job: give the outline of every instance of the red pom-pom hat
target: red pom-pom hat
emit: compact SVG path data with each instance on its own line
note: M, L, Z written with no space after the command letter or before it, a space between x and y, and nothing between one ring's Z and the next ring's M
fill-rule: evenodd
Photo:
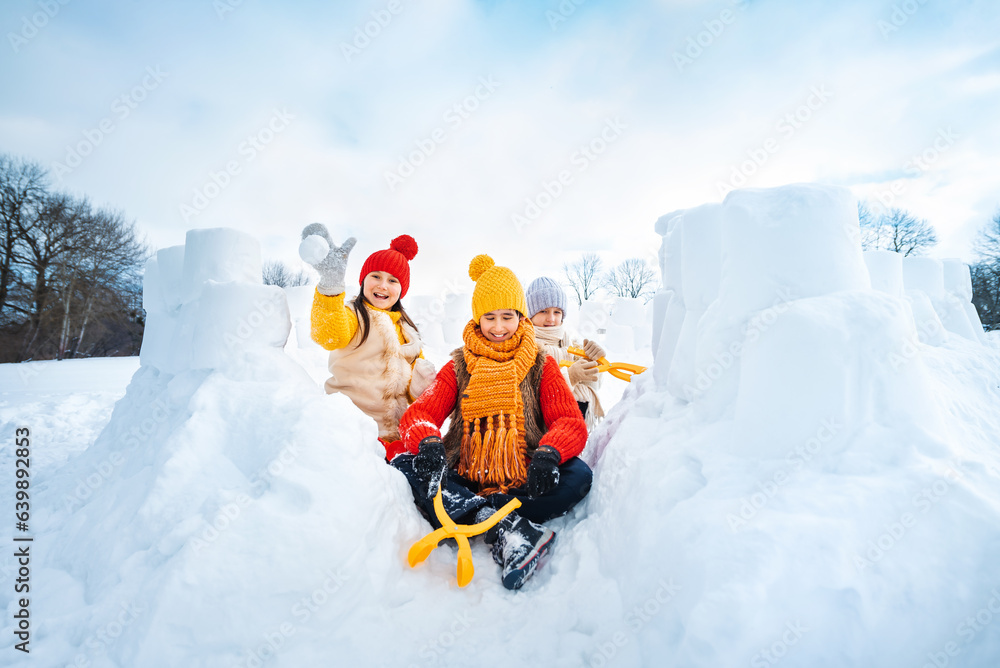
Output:
M367 258L362 268L359 279L359 285L363 286L364 278L370 273L380 271L390 273L399 280L401 288L400 299L406 295L409 285L409 261L415 257L418 251L418 245L412 237L404 234L393 239L389 249L374 252Z

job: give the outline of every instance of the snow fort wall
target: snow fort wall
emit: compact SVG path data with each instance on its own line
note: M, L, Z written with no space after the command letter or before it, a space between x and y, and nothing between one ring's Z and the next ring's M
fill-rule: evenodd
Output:
M284 347L292 328L285 292L278 287L262 285L259 243L252 236L227 228L188 230L185 245L160 250L147 264L143 286L144 306L149 314L140 355L140 363L173 375L191 369L223 369L240 374L255 355Z

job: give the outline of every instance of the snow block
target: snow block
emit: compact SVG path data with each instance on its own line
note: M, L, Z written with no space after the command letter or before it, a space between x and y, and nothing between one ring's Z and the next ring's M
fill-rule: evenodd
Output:
M976 335L976 340L983 344L988 344L988 336L984 329L977 310L972 303L966 303L963 305L968 319Z
M630 298L616 297L613 303L611 317L612 321L619 325L630 327L640 327L646 324L646 306L640 298Z
M170 247L157 251L156 255L158 275L157 280L162 297L168 311L175 312L183 302L181 285L184 274L185 247L182 245Z
M635 335L632 327L620 325L613 321L609 321L605 327L605 332L603 344L611 358L622 357L628 356L635 352Z
M915 306L915 314L927 321L931 321L929 314L925 313L924 305L917 293L925 295L937 315L944 329L972 341L981 342L982 327L977 316L974 320L970 318L966 304L970 304L972 295L971 278L968 267L959 260L951 259L942 261L935 258L917 257L906 257L903 261L904 284L907 290L907 296L921 302ZM940 336L934 339L940 342Z
M680 216L680 224L683 228L681 264L685 306L690 310L702 311L708 308L718 295L721 271L721 236L723 208L721 204L711 203L687 210Z
M287 301L283 290L279 287L236 282L220 283L209 281L202 288L192 335L192 348L191 369L228 369L244 360L247 352L271 348L283 348L290 332L290 319Z
M262 283L261 257L259 243L254 237L230 228L213 228L207 229L189 230L186 236L183 277L181 287L181 298L185 304L197 299L203 286L207 281L224 282L237 281L258 284Z
M705 385L707 393L697 392L695 398L705 397L702 408L707 416L717 416L729 410L735 398L739 365L730 359L733 348L761 330L761 316L796 299L821 296L841 291L870 289L871 283L856 234L858 224L855 198L845 188L812 184L798 184L769 189L749 189L730 192L723 203L722 268L718 299L710 305L698 324L695 368L687 377L687 387ZM720 376L704 383L710 370Z
M463 327L472 317L472 310L471 305L472 295L469 291L459 293L446 293L442 295L442 300L444 313L444 317L453 321L461 322Z
M634 348L636 351L640 351L644 349L651 349L652 333L652 324L648 323L644 323L632 328L634 340Z
M933 301L943 299L945 295L943 265L941 261L935 258L923 257L903 257L903 274L904 286L907 291L914 290L922 291Z
M168 313L152 311L147 313L140 353L140 365L146 367L152 367L171 374L173 353L171 347L177 323L175 318Z
M575 329L580 337L601 342L605 340L607 329L611 323L609 315L609 305L605 300L598 298L583 301L579 309Z
M667 388L668 379L684 318L685 311L683 302L678 299L675 294L671 294L669 298L661 327L659 340L654 350L654 366L652 372L658 389L664 390Z
M660 251L660 262L663 288L679 293L683 290L683 267L682 263L683 249L683 229L679 222L683 219L680 215L675 215L667 225Z
M816 455L836 462L839 446L845 442L844 426L876 421L884 427L920 428L932 434L943 431L934 389L928 382L921 358L918 336L905 301L874 291L856 291L794 301L774 315L774 320L740 351L739 389L735 408L735 432L740 435L733 448L745 448L764 457L779 457L805 443L818 443Z
M893 251L881 250L869 250L864 252L864 259L869 272L872 288L896 297L902 297L904 293L902 266L903 255Z
M973 295L970 266L958 258L947 258L942 260L943 278L943 286L946 293L954 296L964 302L971 303Z
M670 255L667 249L667 238L673 231L675 225L684 209L673 211L656 219L653 228L664 239L660 243L660 247L656 254L656 259L660 266L660 285L666 287L667 283L667 268L670 263Z
M855 199L846 188L813 184L798 184L769 189L749 189L732 191L724 200L723 255L720 308L738 315L770 307L785 292L791 291L796 298L819 296L838 291L870 288L870 280L854 230L858 225Z
M656 353L659 349L659 343L665 321L667 307L672 296L672 291L668 291L661 289L656 292L652 301L651 321L652 323L652 350Z
M665 230L660 252L661 271L663 283L663 291L670 293L659 328L660 332L658 344L654 350L655 358L653 373L658 388L666 389L670 370L683 324L686 311L683 295L683 273L682 269L683 235L680 212L674 212L666 223L663 216L657 222L657 231Z
M300 349L322 348L311 339L311 308L316 286L309 285L284 288L293 329L295 333L295 346Z
M683 211L675 225L681 230L681 282L683 286L684 315L677 336L677 340L667 373L666 388L676 396L689 400L694 399L691 389L696 377L696 361L699 343L698 325L707 308L718 297L721 269L721 244L722 204L707 204ZM655 376L662 378L662 371Z
M946 330L931 300L922 290L907 290L905 297L911 308L912 317L921 342L928 345L939 346L943 343Z
M159 274L156 255L154 254L147 261L144 267L143 278L142 306L147 314L154 313L167 313L167 308L163 297L159 279Z
M147 262L143 280L143 306L147 314L140 354L140 364L156 368L167 373L176 373L185 369L186 357L189 353L190 342L178 333L182 330L180 286L183 270L183 262L185 250L183 246L173 246L158 251Z

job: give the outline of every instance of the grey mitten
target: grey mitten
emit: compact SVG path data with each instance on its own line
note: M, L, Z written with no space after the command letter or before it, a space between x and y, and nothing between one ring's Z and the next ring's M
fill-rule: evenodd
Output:
M346 289L345 281L347 261L350 252L356 243L356 239L352 237L348 238L340 247L334 244L325 225L318 223L313 223L304 228L302 232L302 239L315 235L324 239L329 247L329 251L325 257L317 262L310 264L319 272L320 278L316 288L323 294L332 296L344 293Z

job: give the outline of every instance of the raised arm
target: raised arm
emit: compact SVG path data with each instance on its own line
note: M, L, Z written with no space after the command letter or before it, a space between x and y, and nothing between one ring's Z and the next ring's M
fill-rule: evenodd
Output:
M352 309L344 304L345 293L332 296L325 295L317 289L315 293L311 313L311 338L326 350L336 350L344 347L351 341L358 329L357 318Z

